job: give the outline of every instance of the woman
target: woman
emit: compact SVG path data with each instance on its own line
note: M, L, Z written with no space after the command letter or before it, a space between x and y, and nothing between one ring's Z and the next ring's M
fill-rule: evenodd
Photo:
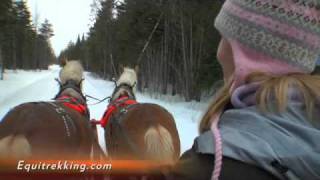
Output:
M183 154L180 160L168 176L175 179L218 179L222 180L231 179L287 179L291 180L300 179L306 179L311 180L320 179L320 108L319 104L320 92L320 77L310 75L320 54L320 1L301 0L226 0L214 24L222 36L218 51L218 59L223 69L225 84L205 114L200 124L200 136L196 138L192 149Z

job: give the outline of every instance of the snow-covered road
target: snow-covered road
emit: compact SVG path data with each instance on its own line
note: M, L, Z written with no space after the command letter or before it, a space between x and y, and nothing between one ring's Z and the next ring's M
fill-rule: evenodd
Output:
M59 69L57 66L51 66L50 70L38 72L34 71L23 71L19 70L15 72L7 70L5 74L5 80L0 81L0 119L12 108L21 103L35 101L44 101L52 99L58 91L58 84L54 79L58 77ZM137 100L140 102L146 102L155 103L165 107L168 111L172 113L176 121L181 141L181 148L182 152L190 148L194 139L197 135L198 120L199 120L204 110L205 105L193 102L189 103L177 100L180 98L170 97L161 97L166 100L152 98L145 94L137 93ZM84 89L84 93L101 99L111 94L114 88L114 83L112 82L95 78L88 73L85 74ZM96 105L89 106L91 118L100 119L105 110L108 102L107 101ZM98 128L100 145L105 149L104 136L104 129ZM96 102L89 99L88 105Z

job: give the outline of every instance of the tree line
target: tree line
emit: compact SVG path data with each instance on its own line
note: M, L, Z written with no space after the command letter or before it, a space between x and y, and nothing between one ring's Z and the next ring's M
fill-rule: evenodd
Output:
M1 0L0 5L0 64L3 69L27 69L25 70L34 69L47 69L48 65L55 62L56 58L49 41L53 34L52 26L47 19L38 27L37 21L33 24L31 18L31 14L26 5L26 2L22 0L17 1L7 0Z
M88 36L79 36L76 42L70 42L69 46L59 54L59 59L80 59L87 70L94 72L106 79L110 79L119 75L122 66L139 66L139 90L174 95L178 94L184 97L187 101L194 100L200 100L202 94L210 89L216 81L220 80L222 76L221 69L216 59L216 53L220 37L218 32L214 29L213 22L221 6L221 2L214 0L126 0L122 1L112 0L95 0L92 6L92 10L95 16L93 25L90 29Z

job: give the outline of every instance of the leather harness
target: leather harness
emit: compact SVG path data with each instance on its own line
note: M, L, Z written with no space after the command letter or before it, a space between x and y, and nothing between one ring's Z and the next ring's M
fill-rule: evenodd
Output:
M66 110L62 106L70 108L78 112L82 115L89 119L90 118L89 116L90 114L88 109L86 103L81 103L77 98L67 95L62 95L61 97L62 92L67 89L70 88L74 90L81 95L81 96L86 102L86 98L83 95L81 91L80 86L81 82L77 83L73 80L69 80L64 84L62 85L59 81L60 89L58 93L55 97L53 102L43 102L52 106L56 112L60 115L63 120L67 135L70 139L71 135L71 129L76 130L76 126L75 126L74 122Z
M133 87L125 83L123 83L116 87L112 95L111 101L110 103L107 107L107 109L104 114L100 121L90 121L94 124L100 124L105 130L107 126L108 126L112 132L108 132L108 133L113 134L118 137L120 136L123 140L124 139L127 144L130 148L130 149L136 156L137 157L144 158L140 155L143 154L140 152L135 144L133 144L130 138L127 133L122 126L122 121L128 111L136 105L139 104L136 100L133 91ZM128 91L128 95L125 96L121 96L116 99L113 97L120 88L122 88ZM115 146L119 142L112 142Z
M115 114L115 113L119 112L122 115L126 113L127 112L129 108L136 104L138 104L136 100L131 99L130 100L128 96L124 96L117 99L108 105L107 109L99 123L101 126L105 128L108 123L113 117Z

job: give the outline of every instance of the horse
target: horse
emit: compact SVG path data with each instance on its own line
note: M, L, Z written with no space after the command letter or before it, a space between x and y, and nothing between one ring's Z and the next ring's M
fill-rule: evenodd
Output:
M8 112L0 123L0 159L45 159L50 158L50 160L59 159L92 159L92 149L98 149L98 143L94 136L94 132L89 121L89 111L86 103L86 99L82 91L83 73L83 66L77 61L67 61L59 72L59 79L60 89L53 101L37 102L29 102L18 105Z
M166 109L157 104L145 103L138 103L136 99L137 75L136 70L126 67L118 80L115 82L116 86L112 94L108 107L100 121L101 126L105 128L105 137L107 152L109 156L112 160L149 160L161 164L174 164L178 159L180 155L180 140L174 118Z

